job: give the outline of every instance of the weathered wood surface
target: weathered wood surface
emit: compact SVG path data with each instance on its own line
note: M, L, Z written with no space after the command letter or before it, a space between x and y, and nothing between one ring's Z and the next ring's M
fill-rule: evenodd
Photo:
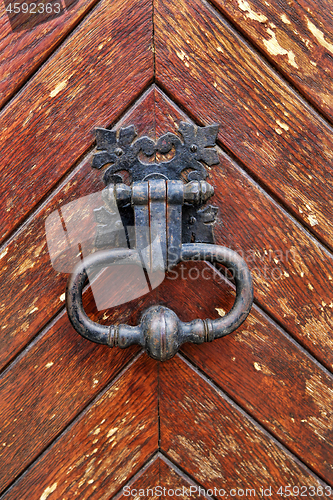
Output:
M218 207L218 219L214 229L216 243L231 248L244 257L252 273L255 297L261 307L280 322L289 332L324 364L331 370L333 369L333 345L331 332L333 328L332 312L333 304L332 298L333 262L331 254L320 245L278 205L225 154L220 152L220 164L210 168L208 180L214 185L215 193L209 203ZM159 134L169 131L176 131L179 120L189 120L162 92L156 90L156 100L155 111Z
M311 0L298 0L291 2L287 0L274 0L269 2L263 2L259 0L211 0L215 5L277 66L280 71L292 81L295 86L332 121L333 115L333 82L332 78L333 70L333 18L331 1L327 0L320 2L320 7L317 1Z
M260 493L260 488L271 487L275 494L280 486L320 486L317 478L300 463L296 461L280 446L250 420L221 393L209 384L208 379L203 379L200 375L177 356L173 360L160 364L160 406L161 450L197 481L207 488L223 488L229 491L233 488L251 488L256 490L256 498L268 498ZM323 498L331 497L324 493Z
M96 3L96 0L80 0L77 2L72 2L70 8L64 9L58 17L47 19L43 18L44 22L36 25L36 21L30 22L25 30L21 30L18 23L14 24L14 32L8 16L4 8L1 9L0 24L0 105L1 108L10 98L38 68L45 60L62 42L66 37L80 21L88 10ZM26 20L26 16L21 13L17 18L17 22ZM14 8L14 1L11 6ZM22 7L22 2L18 4ZM67 5L71 2L66 2Z
M332 443L331 438L332 380L273 323L256 311L236 334L205 346L186 347L184 352L230 394L240 404L318 473L329 480L332 476ZM219 205L219 220L215 232L219 243L246 250L254 249L264 255L264 248L281 248L281 239L291 232L296 249L300 239L304 248L303 254L318 260L323 256L315 243L278 208L225 156L218 171L214 168L209 171L209 181L214 183L215 189L214 201ZM204 263L183 263L168 274L166 280L151 293L111 310L99 312L93 308L91 292L87 292L86 307L99 322L138 324L143 311L150 305L160 303L173 309L184 322L197 318L217 318L231 307L234 299L232 290ZM44 353L46 366L50 358L63 358L56 376L60 379L67 364L69 372L67 376L73 388L68 397L74 398L79 386L74 381L81 362L73 358L74 370L68 360L67 342L81 343L98 358L100 350L108 357L104 347L97 347L83 340L70 326L65 316L61 316L54 325L38 338L35 344L8 370L3 379L3 390L6 394L4 412L9 435L15 433L15 426L10 419L20 407L29 413L30 404L34 407L35 399L21 400L22 384L16 381L22 379L32 394L45 366L37 360ZM24 289L26 283L40 281L42 293L37 293L38 300L30 307L39 307L31 315L28 310L17 325L16 336L9 337L15 322L8 329L8 350L16 337L21 348L38 330L63 303L66 276L52 270L46 246L43 255L27 273L17 288L17 311L22 310L21 303L30 303L30 294L36 287ZM55 195L37 218L18 235L15 247L22 249L26 259L30 262L29 247L32 252L45 240L43 225L47 214L92 190L101 189L100 174L91 169L89 157L77 168L72 177ZM157 89L152 88L132 110L123 118L118 126L134 123L139 133L157 137L169 130L175 130L180 119L187 118ZM23 448L28 464L67 421L62 411L66 404L61 403L51 428L45 409L53 404L51 394L41 402L38 420L40 431L29 435L31 427L23 427L9 451L13 453ZM254 271L255 292L259 302L273 311L277 308L274 301L277 296L283 303L293 300L293 288L301 290L294 310L301 316L303 308L302 296L308 289L299 278L292 282L291 288L282 286L283 280L259 280ZM108 296L113 292L120 296L129 284L124 282L122 270L115 269L108 282L114 287L106 292ZM48 346L53 331L61 332L61 340L54 346ZM80 389L82 398L73 407L73 413L91 394ZM293 259L282 263L293 278ZM277 266L271 255L266 263L271 273ZM15 272L5 278L7 285L15 286ZM244 197L253 209L251 213L245 210L242 193L245 184ZM34 318L26 332L20 327L29 317ZM317 267L311 268L313 279L321 283ZM325 341L324 331L317 329L318 340ZM318 285L313 292L319 301L322 296ZM300 325L295 326L295 333L302 339ZM311 338L307 341L309 349L316 349ZM16 474L22 469L24 463L16 463ZM58 398L67 402L67 394L61 394ZM18 263L19 267L29 268L23 261ZM87 369L95 373L95 367L88 364ZM269 229L281 226L280 233ZM281 312L281 322L289 325ZM8 302L8 319L12 310ZM257 217L251 217L255 206ZM259 382L264 390L257 392ZM104 375L109 376L106 364ZM9 249L8 256L16 253ZM11 469L9 475L13 476L15 472ZM2 295L6 299L5 290Z
M333 247L332 193L333 189L332 163L333 151L332 145L333 139L332 128L304 103L294 91L231 29L221 20L216 11L201 0L182 1L156 0L155 14L156 81L200 123L221 123L219 139L244 165L256 177L283 202L293 214L317 236Z
M148 497L153 500L160 498L165 498L174 499L181 498L185 500L190 500L190 498L199 499L208 498L199 494L199 486L186 476L180 471L175 469L174 465L160 453L150 463L141 470L139 474L130 481L114 498L114 500L124 500L131 496L135 498Z
M87 405L117 374L138 351L138 346L127 350L113 349L90 342L77 334L70 324L65 311L56 322L44 332L30 348L2 377L0 381L1 406L0 411L1 426L0 469L0 491L10 484L70 423ZM88 314L96 321L103 322L103 312L94 311L92 295L89 290L85 297L85 304Z
M102 174L91 167L92 157L88 155L33 216L20 230L0 254L0 310L2 322L0 332L0 368L7 364L43 327L57 312L64 305L66 284L68 275L54 269L51 264L45 233L45 223L47 219L55 210L92 193L100 191L105 187L102 178ZM154 114L150 112L154 107L154 93L151 93L137 104L121 123L125 120L135 123L139 133L153 134ZM90 230L87 220L82 228L82 242L86 237L86 232ZM126 316L124 307L119 317L124 321ZM96 225L92 220L93 226L95 231ZM65 269L66 273L71 270Z
M94 128L111 124L139 94L153 77L151 42L152 33L151 2L147 0L125 1L104 0L100 3L30 82L0 114L1 139L0 148L2 159L2 181L0 189L0 215L2 223L1 241L6 237L88 149L94 140Z
M324 371L271 321L254 308L245 323L234 334L199 347L192 344L186 344L182 349L190 361L201 369L251 415L314 471L329 483L333 481L333 444L332 440L333 384L333 377ZM191 270L187 269L185 273L187 291L190 301L196 289L200 289L202 303L211 304L200 311L200 316L217 318L230 310L234 300L234 290L221 283L212 269L205 269L204 279L190 281Z
M148 0L117 2L102 1L2 112L3 150L2 214L3 237L7 236L32 212L31 216L0 254L2 288L0 306L3 322L3 367L36 336L36 340L5 370L0 383L3 454L1 469L4 487L16 480L3 499L112 498L126 484L147 484L157 472L157 459L139 474L139 470L157 453L159 432L162 450L189 475L205 487L259 487L280 485L317 486L316 473L328 481L332 479L332 378L269 318L256 309L239 331L225 339L202 346L184 346L183 353L250 414L315 472L310 472L232 402L180 358L160 365L160 430L158 426L158 374L155 363L142 354L97 401L91 402L138 351L138 347L125 351L93 345L73 331L64 312L43 330L63 305L66 278L51 267L45 241L44 225L47 215L70 201L102 189L101 173L91 171L89 155L55 191L54 186L93 145L93 127L112 125L154 77L153 50L156 54L157 81L200 123L222 122L220 141L318 237L331 245L331 129L223 22L211 7L200 1L155 1L156 45L152 45L152 5ZM219 220L215 230L217 242L244 252L254 276L257 302L312 353L332 370L331 256L225 154L221 153L221 165L208 171L215 188L214 202L219 205ZM155 302L167 305L184 321L223 315L232 304L233 294L230 285L189 278L192 263L175 270L184 280L167 278L154 292L111 310L97 312L89 289L85 295L85 308L97 322L137 324L144 309ZM147 93L116 126L135 124L139 134L145 133L154 138L171 129L185 116L157 89ZM158 457L159 476L175 484L187 479L164 458ZM111 276L123 294L121 275L115 270ZM193 269L210 273L213 269L199 263ZM34 208L48 193L49 197L34 214Z
M88 410L78 417L73 423L33 466L8 491L2 499L37 500L44 497L53 500L61 498L71 498L107 500L119 490L149 459L156 452L158 445L158 419L156 363L143 355L95 401L91 405Z

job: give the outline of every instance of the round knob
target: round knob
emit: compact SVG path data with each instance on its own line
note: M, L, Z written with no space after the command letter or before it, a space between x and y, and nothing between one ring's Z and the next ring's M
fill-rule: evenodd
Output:
M175 355L182 343L181 339L182 329L180 320L172 310L163 306L158 305L150 308L143 314L141 321L141 328L144 339L144 345L147 352L152 358L163 361L169 359Z

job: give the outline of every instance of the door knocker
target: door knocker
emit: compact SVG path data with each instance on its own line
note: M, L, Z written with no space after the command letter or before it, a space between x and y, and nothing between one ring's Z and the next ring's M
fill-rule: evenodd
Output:
M93 159L93 167L99 169L107 165L103 178L106 185L103 195L105 206L94 211L98 225L95 245L97 249L110 245L114 247L96 251L77 265L68 281L66 293L66 304L69 318L74 328L84 337L94 342L124 348L134 344L140 344L152 358L159 360L169 360L184 342L201 343L219 338L232 332L244 322L252 306L253 294L251 274L244 260L234 251L225 247L214 245L213 226L217 209L211 206L201 208L214 192L213 187L206 181L207 173L203 163L209 166L219 163L217 152L214 148L219 126L196 127L189 123L181 122L179 128L179 136L172 133L164 134L156 143L148 137L136 138L135 127L131 126L116 131L100 128L96 131L97 150ZM236 299L230 312L220 319L197 319L184 324L171 309L160 305L153 306L144 312L139 325L131 326L125 324L105 326L91 320L84 311L82 301L82 291L87 279L87 270L104 268L111 265L128 263L143 266L148 273L170 269L182 260L194 259L218 263L232 270L236 285ZM116 200L126 233L126 248L113 248L118 245L112 239L112 234L109 230L108 217L112 218L107 205ZM173 154L169 161L145 163L140 159L140 154L150 158L157 154ZM125 184L119 173L126 170L131 176L131 185Z

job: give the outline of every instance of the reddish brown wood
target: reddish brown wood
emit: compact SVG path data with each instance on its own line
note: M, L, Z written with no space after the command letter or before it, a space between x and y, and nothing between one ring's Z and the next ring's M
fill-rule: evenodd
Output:
M0 410L1 428L1 442L0 453L2 466L0 472L0 492L13 481L50 443L75 417L133 357L140 350L134 347L126 350L112 349L105 346L99 346L82 338L70 325L66 313L63 313L56 323L48 329L28 351L2 377L0 383L1 406ZM103 312L92 314L93 299L90 292L86 299L86 309L96 321L103 321Z
M333 264L331 255L319 245L282 209L226 155L220 152L220 165L209 169L209 180L214 185L215 193L209 203L218 206L218 221L214 228L216 243L231 248L244 257L252 273L254 281L254 295L259 304L282 324L325 365L331 370L333 369L333 346L331 333L333 326L331 310L333 306L331 286L333 275ZM189 119L169 101L162 92L157 91L155 108L159 134L169 131L176 131L178 121Z
M307 463L327 479L331 478L330 457L332 452L330 416L332 381L274 325L258 313L254 314L237 334L205 346L194 346L185 350L191 359L227 390L232 396ZM248 180L231 161L222 157L223 176L219 176L211 169L210 180L215 182L215 198L223 214L224 226L218 225L215 230L220 244L233 235L226 243L234 247L239 244L240 250L263 249L269 240L267 235L273 235L271 246L280 245L285 234L294 233L294 245L303 240L304 254L319 260L322 256L317 246L297 227ZM204 264L180 264L170 273L164 283L150 294L106 312L94 313L98 321L137 324L145 308L152 304L161 303L173 309L183 321L208 317L217 318L231 307L233 295L221 280L214 281L214 273ZM31 374L41 351L50 358L52 353L65 359L64 366L68 363L66 349L68 338L81 342L81 338L70 328L66 319L62 317L53 328L57 331L66 325L62 343L48 351L47 347L52 329L39 339L35 347L26 354L23 360L13 366L4 379L3 385L11 396L4 410L6 415L17 411L17 405L21 407L21 385L16 382L22 375L28 387L36 387ZM175 130L177 122L184 117L158 89L152 89L122 121L121 125L136 124L139 133L147 133L153 137L169 130ZM46 215L62 202L61 206L101 185L98 181L100 174L93 171L87 160L72 178L50 202L49 207L30 226L37 228L35 233L29 226L20 235L16 248L26 243L25 257L29 260L29 248L32 252L44 237L37 238ZM25 279L38 281L38 276L43 277L40 285L47 294L38 293L36 324L32 323L28 332L35 332L50 312L49 301L52 296L57 298L64 293L66 275L57 276L51 267L45 247L45 257L36 260L35 265ZM280 280L276 281L272 292L269 288L271 281L259 280L254 273L256 293L260 302L274 311L274 297L292 300L291 290L283 287ZM51 401L47 399L41 403L40 426L45 445L58 429L47 429L42 416ZM126 286L122 270L115 269L108 282L119 284L113 287L119 297ZM241 195L244 184L247 188L243 196L252 207L258 207L257 217L242 219L246 214ZM38 454L40 436L38 432L31 441L29 457ZM17 440L13 451L24 446L28 429L22 428L22 440ZM29 303L29 292L22 292L22 301ZM272 257L267 262L271 272L276 266ZM281 232L270 233L270 226L282 227ZM70 397L75 397L78 386L73 383ZM93 311L89 292L87 302L87 310ZM16 333L22 343L28 341L25 335ZM15 273L5 282L15 284ZM302 280L292 282L302 291ZM316 384L316 398L311 397L311 389ZM302 294L300 294L298 312L302 312ZM23 281L17 289L18 296L23 288ZM59 306L59 301L54 300L54 312ZM260 382L264 389L258 393L257 388ZM61 411L57 418L65 420ZM260 210L266 216L260 220ZM153 127L156 114L156 133ZM81 397L86 398L90 396L83 392ZM291 273L289 260L286 268ZM315 291L319 300L321 291ZM301 337L298 326L295 333ZM38 369L35 377L41 377ZM9 426L9 434L15 429ZM198 273L205 278L198 279ZM8 302L8 312L12 311Z
M301 464L297 462L282 448L232 404L225 396L210 385L208 380L203 378L178 357L160 365L160 405L161 449L201 484L208 488L223 488L230 493L230 488L255 489L258 498L266 498L260 492L260 487L271 488L275 498L279 486L319 486L318 480ZM325 493L323 498L330 498Z
M332 81L333 67L332 59L333 51L333 39L332 32L333 18L330 0L324 0L318 9L318 2L311 0L297 0L292 2L285 0L275 0L266 3L259 0L213 0L214 4L261 50L304 94L307 98L318 106L331 121L333 110L333 85Z
M162 455L158 454L155 459L141 470L139 474L135 477L126 485L126 489L122 489L114 500L124 500L129 497L135 497L135 495L143 497L148 497L152 499L164 498L173 499L186 498L202 499L206 497L199 494L199 486L188 478L173 466L173 464Z
M12 359L38 332L64 304L66 283L69 275L57 271L51 265L46 239L45 228L46 219L57 209L90 194L100 191L105 187L102 178L102 173L91 167L92 157L88 156L59 187L36 213L27 225L23 226L16 236L0 253L0 309L2 322L1 326L0 361L1 368ZM152 134L154 119L153 109L155 97L153 92L144 97L131 111L124 120L135 123L139 133L145 133ZM84 227L80 225L78 230L82 230L82 239L86 239L86 233L89 229L89 222L85 220ZM92 221L92 232L96 229L95 221Z
M123 486L144 464L156 451L158 445L157 412L157 386L156 363L142 355L114 384L95 401L89 409L74 422L58 440L3 497L7 499L40 499L43 495L50 500L61 498L71 498L107 500Z
M59 16L51 19L52 16L47 16L43 18L44 22L40 24L36 16L31 16L30 20L35 17L35 21L30 21L26 29L20 30L20 23L27 17L21 14L17 16L17 22L12 26L7 14L3 8L0 19L0 72L1 76L0 87L0 108L7 101L38 68L40 65L65 38L80 21L86 13L96 2L95 0L80 0L77 2L66 2L67 5L71 4L68 8L63 10ZM14 8L14 2L12 2L12 8Z
M142 91L153 75L151 40L152 33L150 0L123 1L113 0L100 3L41 70L0 115L1 136L0 147L3 159L2 174L3 181L0 190L0 211L2 223L2 239L12 230L82 155L93 143L95 126L109 126ZM125 22L119 24L119 18Z
M291 90L234 31L224 24L214 10L201 0L179 1L157 0L155 12L156 79L177 102L184 106L197 121L203 123L221 123L219 140L233 152L255 176L279 197L292 213L298 218L314 233L332 247L332 192L333 188L332 165L332 129Z

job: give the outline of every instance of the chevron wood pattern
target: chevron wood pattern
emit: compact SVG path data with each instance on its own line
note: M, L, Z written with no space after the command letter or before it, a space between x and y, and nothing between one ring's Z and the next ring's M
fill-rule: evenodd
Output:
M0 16L1 131L2 172L0 205L2 228L0 254L0 488L1 500L25 500L160 498L158 487L165 488L164 498L216 498L252 496L282 498L277 489L290 487L297 498L306 491L307 498L333 498L333 413L332 174L331 9L318 9L315 0L275 0L271 2L206 0L78 0L60 16L27 30L12 31L5 10ZM165 363L156 363L135 347L124 350L95 345L82 338L72 329L63 306L67 275L52 269L45 237L45 220L55 209L103 188L101 173L90 168L95 126L118 127L134 124L138 133L155 138L168 131L175 132L181 119L201 124L220 122L219 145L220 164L209 169L209 181L215 188L214 202L219 210L215 233L216 242L242 252L253 274L256 304L246 322L230 336L202 346L185 345L178 356ZM232 306L235 288L211 264L181 263L154 291L116 308L98 312L89 286L84 293L85 308L93 319L105 324L123 322L135 325L148 305L159 303L172 308L183 321L224 315ZM126 284L116 270L100 275L98 287L114 282L113 294L120 296Z

